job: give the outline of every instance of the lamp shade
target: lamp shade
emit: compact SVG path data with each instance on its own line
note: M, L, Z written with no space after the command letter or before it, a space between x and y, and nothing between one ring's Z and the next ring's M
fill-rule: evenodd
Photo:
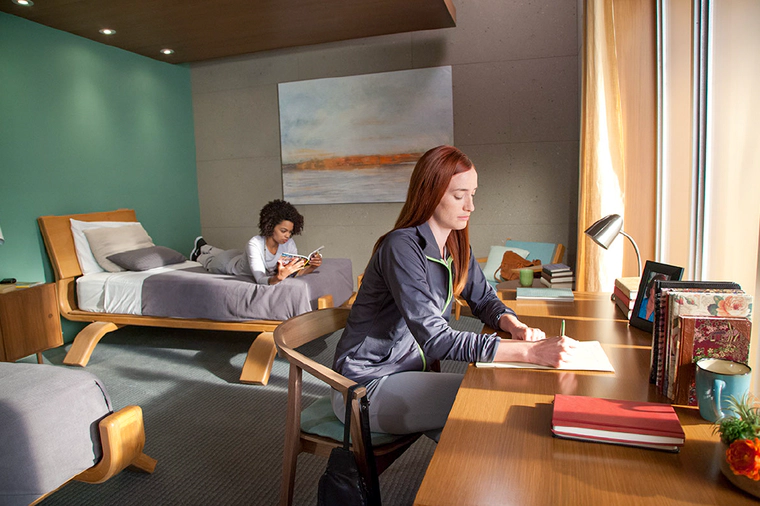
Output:
M585 232L592 240L607 250L610 245L620 232L622 231L623 219L619 214L612 214L600 219L590 226Z

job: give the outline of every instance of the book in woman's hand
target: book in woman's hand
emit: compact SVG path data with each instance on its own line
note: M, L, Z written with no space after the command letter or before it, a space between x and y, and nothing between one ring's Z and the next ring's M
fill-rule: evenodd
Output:
M320 250L321 250L325 247L321 246L312 252L307 256L291 253L282 253L281 256L283 260L283 265L287 265L290 263L299 259L304 259L304 266L302 267L307 267L310 263L311 258L318 254Z

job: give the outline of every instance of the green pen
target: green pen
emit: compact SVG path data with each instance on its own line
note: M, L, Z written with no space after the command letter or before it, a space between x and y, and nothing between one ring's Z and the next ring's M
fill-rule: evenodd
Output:
M561 323L560 337L565 335L565 320L563 319Z

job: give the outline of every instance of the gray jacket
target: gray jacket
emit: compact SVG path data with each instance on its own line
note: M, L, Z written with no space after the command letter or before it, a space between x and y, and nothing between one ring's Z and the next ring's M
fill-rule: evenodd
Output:
M500 338L495 334L482 334L453 330L449 325L453 297L451 257L446 261L441 259L437 244L427 223L419 226L393 231L385 239L371 259L363 277L362 283L336 350L333 369L354 381L365 384L374 379L397 372L428 370L432 361L446 359L465 361L493 361ZM503 304L486 280L480 267L471 255L467 282L461 294L470 306L474 315L493 328L498 328L498 319L503 313L515 314Z

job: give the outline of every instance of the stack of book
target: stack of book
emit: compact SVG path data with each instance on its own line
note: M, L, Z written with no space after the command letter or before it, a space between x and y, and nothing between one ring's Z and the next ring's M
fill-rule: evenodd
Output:
M622 277L615 280L614 297L616 305L629 321L634 307L638 292L638 288L640 283L640 277Z
M569 266L561 263L556 263L554 264L547 264L542 267L541 276L540 280L542 284L550 288L563 288L572 289L574 278L573 273Z
M656 289L650 379L662 394L676 404L697 406L695 387L696 362L702 358L720 358L747 364L749 359L749 351L753 297L742 290L738 284L729 282L660 281Z

